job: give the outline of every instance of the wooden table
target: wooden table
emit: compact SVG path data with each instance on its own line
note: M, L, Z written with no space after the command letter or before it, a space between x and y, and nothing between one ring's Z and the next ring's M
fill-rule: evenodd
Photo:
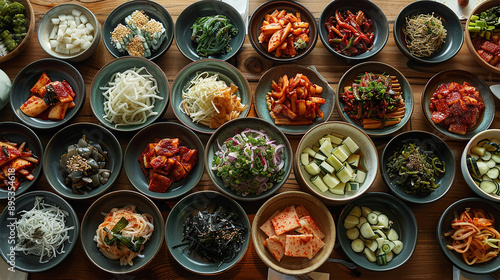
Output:
M474 195L465 182L459 169L459 159L466 142L445 139L455 155L457 167L457 175L451 190L437 202L423 205L409 204L418 221L418 241L416 249L410 260L399 268L387 272L379 273L361 269L362 279L452 279L452 264L446 259L438 245L435 234L436 225L441 214L450 204L460 199ZM157 279L267 279L268 268L258 257L252 244L250 245L245 257L232 269L220 275L203 277L189 272L180 266L173 258L164 243L159 253L145 269L130 275L112 275L101 270L91 263L85 254L79 239L75 248L67 259L55 268L43 273L29 275L29 279ZM470 57L466 46L450 61L434 66L417 66L408 61L397 48L391 33L385 47L373 60L380 61L393 65L407 77L412 87L415 101L414 111L410 121L402 130L421 130L435 133L425 120L420 103L420 95L425 84L431 76L438 72L449 69L461 69L476 73L489 84L500 83L500 77L486 71ZM340 78L351 66L332 56L318 39L315 49L306 57L296 63L304 65L314 65L335 91ZM91 82L99 69L114 58L105 48L101 40L99 47L95 54L83 62L74 64L84 77L87 89L87 98L80 114L74 122L98 122L91 112L89 99ZM40 46L35 32L30 45L16 58L0 65L12 80L23 67L37 60L49 57ZM230 62L242 71L250 83L252 90L255 89L261 73L253 74L246 69L245 60L254 57L263 61L264 71L273 66L272 62L265 60L256 53L247 39L238 55ZM190 62L176 49L175 42L165 54L154 61L165 71L171 86L177 73ZM84 5L95 13L102 25L110 11L126 0L108 1L90 1L71 1ZM399 11L411 1L407 0L372 0L383 10L390 24L390 30ZM165 6L175 21L179 14L194 0L160 0L159 3ZM348 279L353 278L335 264L326 262L318 271L330 273L330 279ZM37 24L46 11L61 1L32 0ZM329 1L325 0L300 1L310 9L317 20ZM95 199L84 201L69 201L81 219L88 207ZM134 189L128 181L125 172L122 172L117 182L110 190ZM177 201L156 201L165 219ZM18 121L8 104L0 113L0 121ZM215 189L208 176L204 174L201 182L193 191ZM389 192L379 173L370 191ZM241 203L246 210L251 221L262 201L255 203ZM279 192L300 189L293 174ZM38 184L30 190L52 190L43 175ZM124 150L133 133L117 133ZM380 156L388 138L374 139ZM337 243L331 257L336 258L347 258ZM249 13L251 14L265 0L250 0ZM52 134L39 129L38 133L45 146ZM170 107L161 120L177 121ZM336 222L342 207L329 207ZM491 128L500 128L500 115L498 113ZM290 141L295 151L300 137L290 137ZM340 120L339 114L335 111L330 120ZM6 199L0 202L0 210L6 207ZM207 136L200 135L203 141L207 142ZM498 109L500 104L496 101Z

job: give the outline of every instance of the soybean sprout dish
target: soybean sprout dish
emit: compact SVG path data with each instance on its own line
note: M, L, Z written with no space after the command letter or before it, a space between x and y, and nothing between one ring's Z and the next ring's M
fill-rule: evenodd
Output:
M284 150L285 146L282 144L276 144L276 140L271 140L267 134L262 130L247 129L224 141L221 146L217 140L219 150L215 152L212 164L212 169L223 181L225 186L237 192L238 195L245 196L252 194L259 194L273 187L274 183L278 183L283 180L285 160Z
M116 124L114 127L130 125L137 125L145 123L149 117L158 115L158 112L153 111L156 100L163 100L163 97L159 96L159 91L156 79L151 75L145 67L138 68L134 67L123 72L118 72L114 74L106 87L102 87L99 89L104 90L103 95L105 99L104 106L104 112L103 116L106 121Z
M66 227L66 217L69 216L68 212L63 210L58 207L44 202L42 196L35 197L34 207L30 210L24 210L19 212L22 216L16 223L18 241L16 245L15 250L31 255L40 256L39 263L45 263L59 254L65 253L64 248L64 242L69 239L68 230L74 230L74 226Z
M406 24L402 29L405 36L405 40L408 49L411 54L417 57L428 57L436 53L441 47L445 40L448 31L445 29L441 20L432 14L420 14L406 18Z

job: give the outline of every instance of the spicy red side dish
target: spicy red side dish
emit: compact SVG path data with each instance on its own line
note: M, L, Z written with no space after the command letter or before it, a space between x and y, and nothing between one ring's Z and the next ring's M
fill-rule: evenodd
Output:
M473 128L478 122L485 106L478 90L466 82L459 84L455 82L450 82L452 83L441 84L431 98L429 108L432 114L431 118L434 123L444 125L450 132L465 135L468 129Z

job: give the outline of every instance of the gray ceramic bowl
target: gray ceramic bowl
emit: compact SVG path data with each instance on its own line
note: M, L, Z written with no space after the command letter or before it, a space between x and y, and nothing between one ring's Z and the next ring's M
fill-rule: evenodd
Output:
M204 158L206 170L212 181L220 191L234 199L245 201L253 201L262 199L270 196L278 190L285 182L291 173L293 158L291 145L285 135L274 125L260 119L247 117L248 118L239 118L228 122L219 127L216 132L212 134L206 146L205 151ZM247 128L258 130L264 130L270 140L276 140L275 145L284 144L284 149L285 163L283 168L284 172L281 182L275 184L269 189L257 195L255 194L249 194L245 196L239 195L236 191L224 186L224 183L221 178L217 175L215 170L212 170L215 152L219 150L218 143L222 145L222 143L236 134L241 132Z
M411 60L418 63L425 64L435 64L444 62L454 57L461 49L464 39L464 35L462 25L459 18L451 8L441 2L429 0L422 0L418 1L414 1L403 8L398 15L393 26L393 33L396 44L403 54ZM410 53L407 47L404 34L402 30L406 23L406 19L420 14L432 14L436 17L442 19L443 27L447 30L447 35L441 48L434 54L428 57L418 57Z
M18 143L27 142L27 148L31 150L34 156L40 160L37 166L32 172L34 178L32 181L24 180L20 185L15 193L16 196L21 194L28 190L32 186L36 184L39 178L42 173L42 167L43 165L41 160L43 156L44 150L41 142L39 138L33 130L22 124L15 122L2 122L0 125L0 139L6 139L12 142ZM6 199L9 197L9 193L8 189L0 188L0 199Z
M243 208L237 202L225 195L214 191L200 191L191 194L180 200L171 210L167 218L165 228L165 238L167 246L171 254L178 263L188 271L203 275L213 275L222 273L234 267L244 256L250 243L250 222ZM211 210L215 207L223 207L234 212L238 215L237 222L247 228L241 250L231 262L222 264L209 262L196 254L188 251L182 252L186 246L175 248L173 247L183 243L183 224L187 217L203 210Z
M126 26L125 18L131 14L136 10L143 10L149 17L162 23L166 33L166 37L158 50L152 51L151 56L147 59L155 59L165 53L170 47L174 37L174 23L172 18L168 11L160 4L154 1L146 0L136 0L132 1L129 1L122 4L115 8L107 17L102 27L103 41L106 48L115 58L124 56L128 56L128 52L120 53L111 43L111 34L115 28L120 23Z
M46 146L46 150L42 162L45 167L44 175L51 187L60 195L69 199L86 199L95 197L101 195L109 189L118 178L121 172L123 160L122 150L118 139L107 129L99 125L91 123L75 123L64 128L54 134ZM100 145L107 153L109 161L107 168L112 171L107 183L99 186L86 194L75 193L70 186L65 185L65 179L62 175L59 163L62 155L67 152L68 145L77 144L84 134L87 138Z
M335 0L326 6L322 12L319 19L319 35L322 42L326 49L335 56L339 57L348 63L357 63L371 58L380 52L387 42L389 34L389 25L386 17L382 10L377 5L370 1L366 0L358 0L354 1L350 0ZM328 32L325 26L331 16L335 16L335 11L337 10L341 12L349 10L353 13L357 13L360 9L365 13L366 17L373 20L373 27L375 34L372 49L356 56L347 56L336 51L330 44L328 40Z
M12 84L10 91L10 105L17 118L23 123L34 129L49 129L59 127L65 124L77 116L85 101L86 89L83 77L76 68L67 62L58 59L48 58L33 62L23 68L17 75ZM26 116L20 109L21 105L30 97L30 90L40 77L45 70L49 77L53 81L59 81L66 80L72 87L76 95L74 99L75 107L68 109L63 120L56 121Z
M426 83L421 96L421 105L426 119L430 126L446 137L458 140L468 140L477 134L489 128L493 121L495 114L495 101L490 89L480 77L473 73L461 70L446 70L436 74ZM450 132L443 125L434 123L431 118L432 114L429 107L431 98L439 85L449 83L452 82L456 82L460 84L467 82L479 91L484 103L485 107L479 118L477 125L471 129L467 130L465 135Z
M99 44L101 36L101 27L97 18L90 10L83 6L75 3L63 3L65 4L60 4L52 8L44 14L39 23L37 33L39 43L45 52L53 57L71 62L77 62L85 60L95 52ZM54 25L50 19L55 18L62 14L71 15L73 9L80 11L87 18L89 23L91 23L94 29L93 34L93 38L91 42L91 46L80 52L73 54L63 54L55 51L51 46L49 42L51 33L54 27Z
M0 221L3 226L0 231L0 237L4 242L0 242L0 253L3 259L8 263L13 257L15 264L14 270L23 271L29 273L39 273L53 268L57 266L62 262L70 255L72 250L76 245L80 229L79 220L71 205L59 196L51 192L45 191L33 191L15 198L15 213L11 213L7 206L0 217ZM44 263L39 262L40 256L31 255L27 255L22 252L16 252L12 258L10 247L15 245L10 242L10 240L17 240L17 230L7 226L12 223L13 219L19 220L22 216L19 212L24 210L28 211L33 209L35 200L39 196L44 197L44 202L59 207L60 209L68 212L65 223L66 227L75 227L68 231L69 239L63 243L64 249L64 253L60 254ZM12 235L12 229L16 235Z
M272 91L271 84L273 80L277 83L282 76L287 75L289 79L296 76L296 74L300 73L306 76L313 83L323 87L323 91L321 97L326 100L325 104L320 104L320 109L324 114L324 118L316 118L311 125L277 125L278 128L286 134L293 135L301 135L305 133L311 128L328 120L333 112L335 101L335 93L326 80L321 75L314 66L304 66L293 64L286 64L273 67L266 71L261 77L254 94L255 96L255 102L254 107L257 115L262 119L274 124L274 120L270 115L266 100L267 94Z
M487 130L480 132L471 138L465 147L462 153L460 160L460 165L463 177L465 181L472 191L477 195L484 199L496 202L500 202L500 196L487 193L479 187L479 186L472 177L467 164L467 156L470 152L471 147L475 146L480 140L493 138L500 139L500 129L487 129Z
M367 193L352 201L342 210L337 223L338 233L338 239L343 250L350 259L359 266L365 269L373 271L387 271L399 267L408 261L412 255L415 249L417 241L418 230L416 218L410 208L403 202L390 194L377 192ZM404 245L400 254L394 256L393 260L386 265L381 266L376 263L369 262L367 258L361 253L355 253L351 248L351 241L347 237L344 225L344 220L351 211L354 206L365 206L371 209L380 211L388 216L388 218L395 223L391 226L398 232L400 239Z
M456 172L456 166L453 153L446 143L438 137L433 134L423 131L409 131L407 132L401 133L391 139L385 147L381 157L380 158L380 170L385 183L397 197L406 201L414 203L428 203L436 201L445 195L449 190L453 184ZM405 143L413 143L423 147L425 151L430 151L443 161L445 166L445 174L437 178L435 183L441 185L433 192L426 195L421 195L409 194L404 191L401 186L396 185L396 178L390 178L387 168L387 164L390 158L396 150L400 148Z
M242 48L245 38L246 26L242 17L236 9L230 5L224 2L216 0L207 0L205 1L198 1L190 5L181 12L176 21L175 34L175 39L176 45L180 52L187 58L194 61L205 58L213 58L226 61L235 55ZM228 53L224 54L211 55L207 57L201 56L196 52L197 44L191 40L192 32L192 26L198 18L208 16L214 16L217 15L225 15L238 30L238 34L231 39L230 43L231 49Z
M164 232L164 220L158 207L148 198L142 194L135 191L127 190L121 190L106 194L98 198L89 208L82 219L80 239L84 250L91 262L104 271L115 274L122 274L134 272L144 267L150 263L160 250L163 244ZM149 240L145 243L142 251L143 257L134 257L132 266L127 265L121 266L119 260L111 260L104 256L97 247L97 243L93 240L98 227L104 220L105 215L103 213L107 214L113 208L120 208L128 205L135 205L137 213L148 213L153 216L154 231Z
M496 203L480 198L464 198L453 203L445 210L441 216L437 225L436 236L437 234L437 240L443 253L454 266L464 271L475 274L488 274L497 271L500 266L500 258L497 257L487 262L471 265L467 265L463 259L462 255L454 251L448 249L446 246L452 244L453 239L450 237L446 237L444 234L451 230L451 224L456 214L459 215L467 208L479 208L484 210L488 213L492 214L496 222L495 229L499 230L498 222L500 219L500 206Z
M202 124L193 122L189 116L180 111L179 107L183 99L182 96L182 92L188 87L189 83L198 73L206 71L212 74L218 74L220 80L224 81L228 86L232 83L238 87L238 91L235 94L241 98L241 103L247 105L246 109L240 113L239 118L242 118L247 116L250 110L252 101L252 96L250 86L247 80L240 70L228 63L217 59L203 59L191 63L184 67L177 75L174 80L170 97L172 110L179 121L194 131L209 134L214 133L216 129L212 129Z
M128 57L117 58L108 63L99 70L92 81L90 101L91 108L95 116L102 125L112 130L121 131L135 131L147 126L163 116L163 115L166 110L169 98L169 86L167 77L161 68L150 60L144 58L128 56ZM162 99L156 99L153 110L157 114L147 118L146 122L141 124L115 126L115 124L105 120L103 116L104 112L103 104L105 100L101 87L107 86L115 73L125 71L135 67L138 68L143 67L156 79L159 93L158 94Z
M201 141L193 131L186 127L180 124L168 122L159 122L161 123L152 124L138 132L129 142L125 151L125 157L124 168L128 178L132 185L139 191L151 198L160 199L172 199L184 195L199 183L204 173L204 164L203 157L204 147ZM198 160L196 164L189 174L187 178L177 182L172 183L165 193L160 193L151 191L147 188L149 183L138 161L142 152L149 143L154 143L156 139L162 139L165 138L179 138L179 145L198 150Z
M253 48L261 55L266 58L276 62L287 63L293 62L307 56L315 47L318 37L318 27L314 16L306 7L299 3L294 1L286 1L280 0L278 1L268 1L259 6L251 15L248 25L248 31L247 31L250 42ZM265 15L273 13L276 10L285 10L294 14L299 13L303 22L309 22L309 42L306 48L298 51L294 57L276 57L274 53L269 53L267 49L267 45L260 44L258 38L261 31L262 22L264 21Z
M379 137L391 135L401 129L410 119L413 111L414 103L414 99L412 89L406 77L399 71L391 65L380 62L372 61L368 62L364 62L350 68L341 78L337 86L336 105L340 115L343 120L348 122L363 130L365 132L372 137ZM392 76L396 76L401 86L401 90L403 93L403 97L405 104L405 114L399 123L379 129L365 129L360 125L351 120L349 116L345 113L343 109L345 105L341 100L341 95L344 91L344 88L352 85L353 80L360 74L364 74L366 72L370 72L378 74L384 73Z

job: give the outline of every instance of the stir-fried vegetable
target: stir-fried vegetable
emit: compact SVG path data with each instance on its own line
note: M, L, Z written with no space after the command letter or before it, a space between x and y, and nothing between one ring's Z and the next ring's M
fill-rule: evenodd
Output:
M214 16L199 17L192 26L192 33L191 40L197 43L196 51L199 56L207 57L211 55L224 54L228 53L231 49L230 42L232 38L238 34L238 30L226 16L220 15Z
M247 128L242 132L232 137L227 139L215 154L212 163L217 176L221 177L225 185L235 191L240 195L245 196L252 193L259 194L271 188L274 183L278 183L283 180L285 159L283 144L275 145L276 140L271 140L264 132Z
M418 57L429 57L437 52L445 42L447 31L444 27L441 18L437 17L432 14L420 14L406 18L406 24L403 28L403 32L405 35L405 42L407 43L407 47L410 53Z
M396 185L400 186L405 192L411 194L424 195L432 192L441 185L436 183L436 177L441 176L445 171L445 163L436 155L425 147L414 143L404 143L389 157L387 166L389 178L396 178Z

